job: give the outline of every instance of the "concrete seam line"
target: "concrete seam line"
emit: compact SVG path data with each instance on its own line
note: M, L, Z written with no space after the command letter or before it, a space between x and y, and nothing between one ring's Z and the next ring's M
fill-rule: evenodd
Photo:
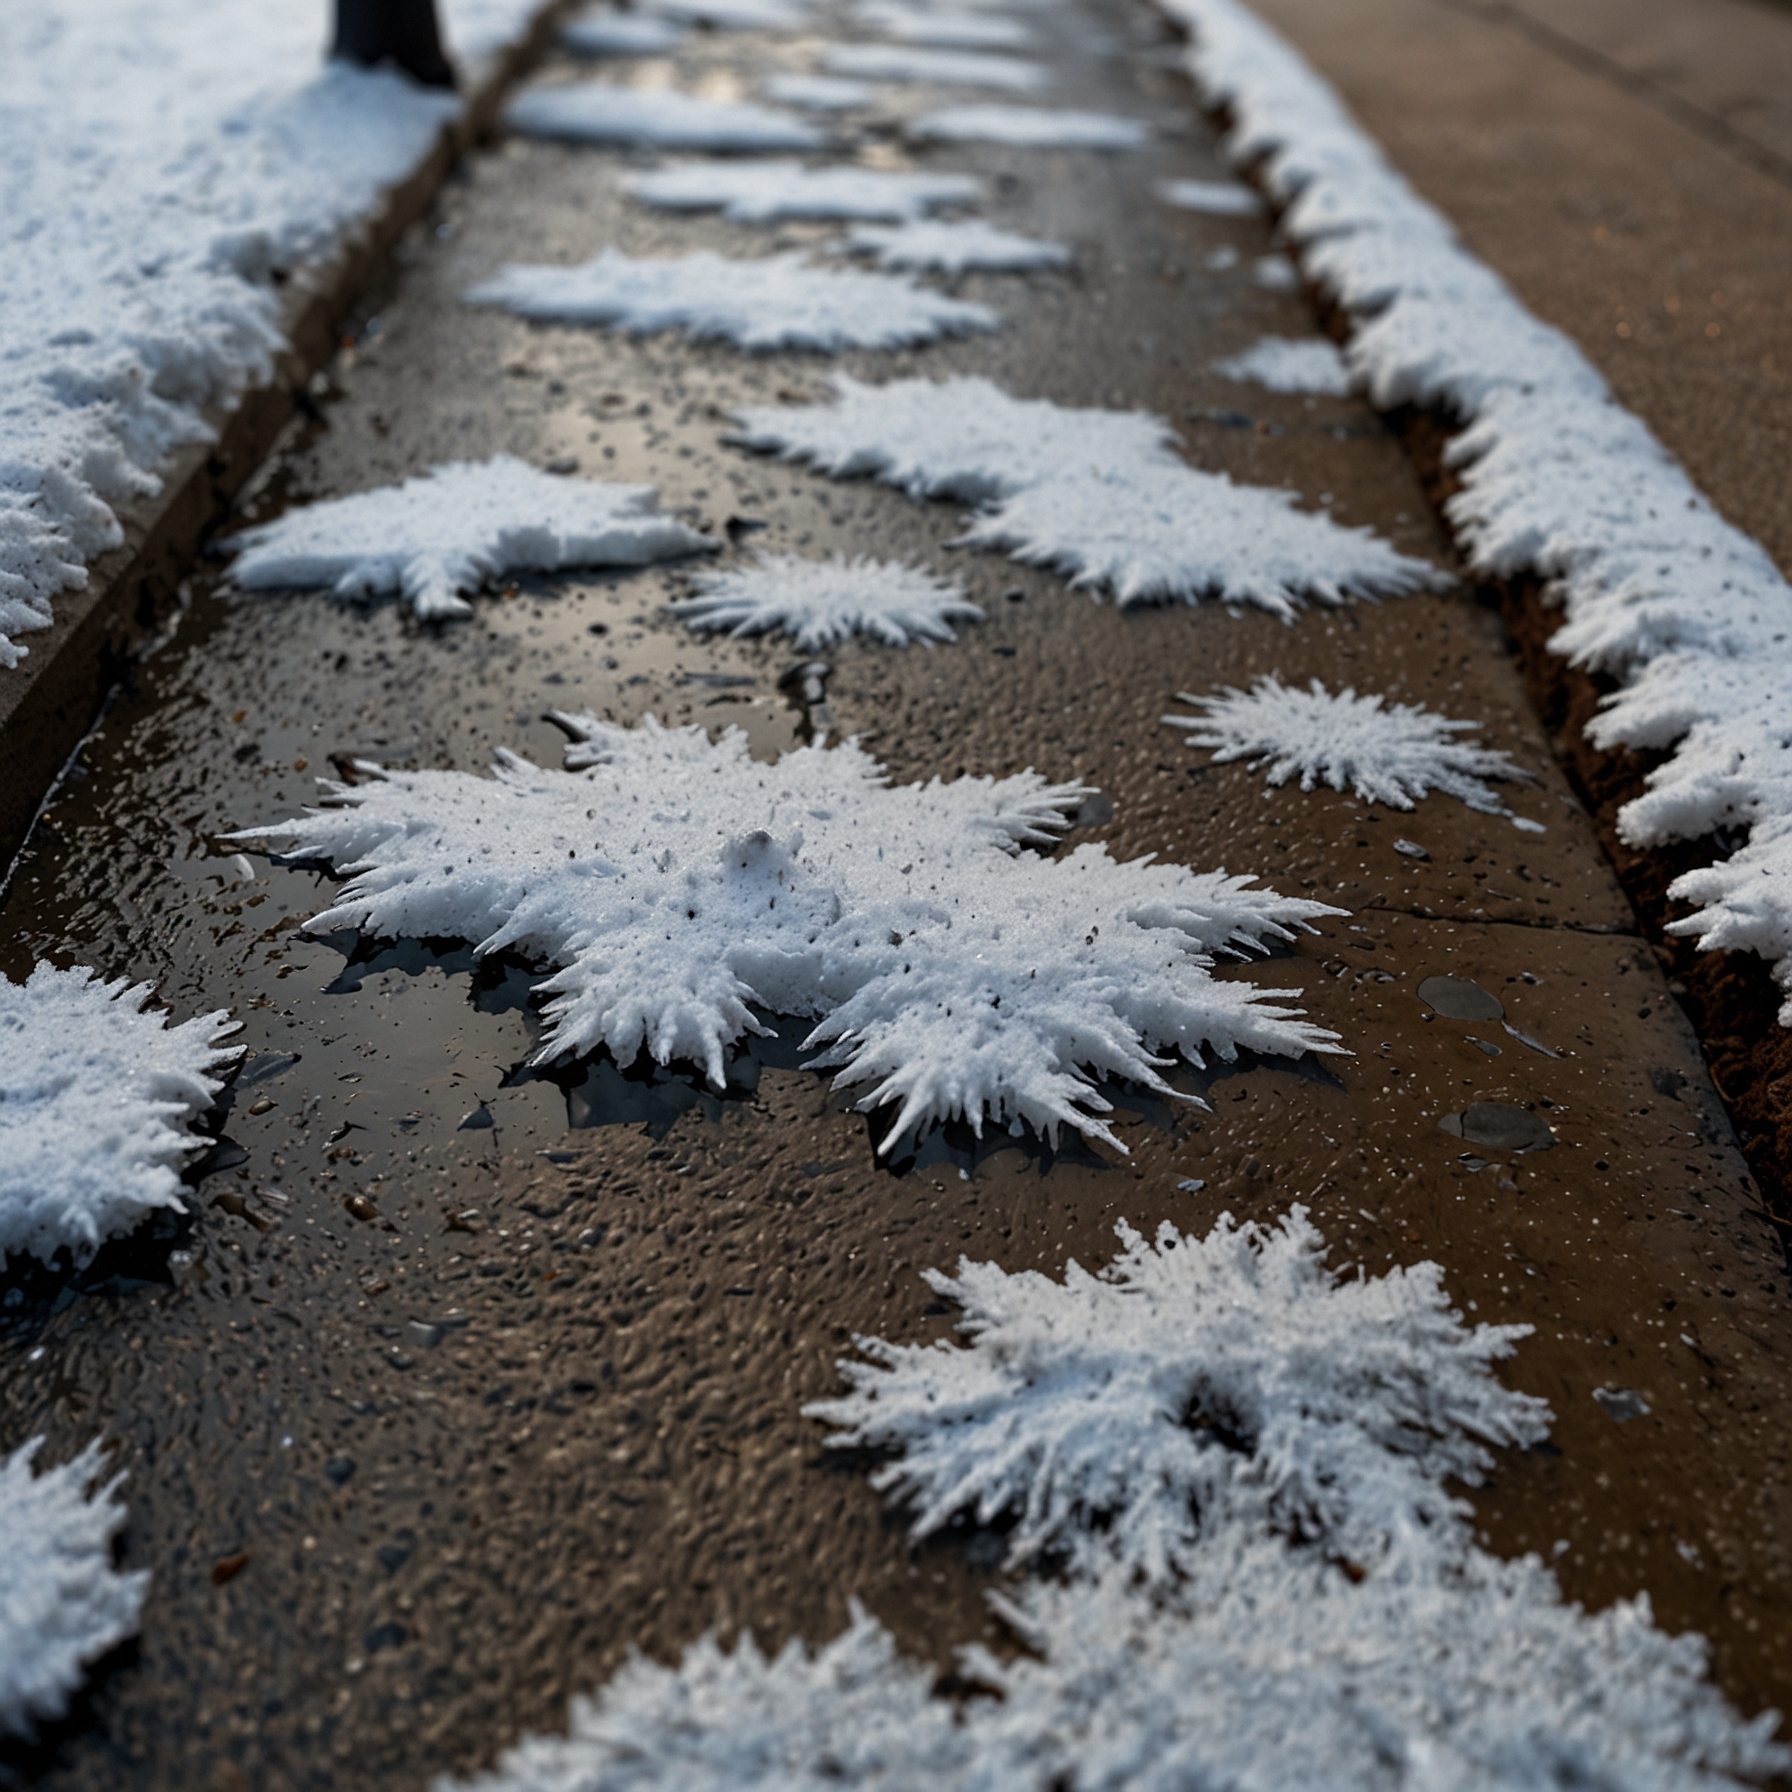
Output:
M1575 665L1612 673L1622 686L1587 728L1595 746L1673 749L1617 817L1620 838L1640 850L1734 826L1751 836L1736 854L1678 877L1668 895L1703 907L1667 927L1708 950L1752 949L1772 963L1774 979L1788 995L1779 1020L1792 1027L1792 752L1783 741L1783 692L1792 689L1792 588L1759 543L1726 521L1640 419L1621 405L1573 340L1537 319L1393 167L1330 86L1271 28L1235 0L1160 0L1192 36L1187 65L1205 101L1233 117L1224 152L1236 166L1254 165L1309 282L1334 300L1353 326L1345 355L1355 383L1380 410L1410 403L1453 411L1465 426L1444 454L1461 485L1443 508L1471 567L1491 577L1538 576L1567 619L1549 643Z

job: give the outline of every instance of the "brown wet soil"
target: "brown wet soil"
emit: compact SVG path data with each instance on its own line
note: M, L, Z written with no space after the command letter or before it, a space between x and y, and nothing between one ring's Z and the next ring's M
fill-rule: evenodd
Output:
M131 1476L123 1561L154 1574L140 1638L103 1666L69 1723L3 1759L9 1782L71 1788L412 1786L484 1763L640 1648L668 1657L708 1628L828 1637L858 1597L929 1660L990 1631L993 1539L963 1530L921 1547L801 1413L857 1331L917 1339L951 1323L917 1275L967 1252L1015 1267L1103 1261L1117 1220L1205 1229L1224 1210L1268 1220L1306 1201L1343 1265L1438 1259L1471 1316L1536 1326L1509 1373L1557 1410L1551 1444L1504 1460L1477 1508L1495 1546L1545 1552L1572 1596L1597 1604L1647 1589L1663 1624L1707 1633L1718 1680L1747 1710L1792 1699L1792 1563L1784 1266L1690 1031L1532 711L1497 617L1465 591L1277 621L1210 608L1119 613L1000 559L949 551L958 512L748 457L721 441L733 407L821 391L828 363L529 326L457 304L460 290L508 256L574 261L597 247L757 249L772 235L625 209L608 184L623 157L511 142L471 165L320 403L252 494L244 516L501 449L660 486L672 508L715 529L751 518L750 547L905 556L958 576L989 613L953 647L901 653L850 643L829 654L828 706L903 778L1036 768L1100 788L1073 839L1256 874L1352 910L1246 977L1292 990L1355 1054L1327 1065L1252 1062L1179 1076L1209 1107L1119 1095L1127 1158L947 1129L896 1166L784 1038L757 1051L718 1098L681 1068L624 1074L602 1060L560 1083L518 1074L537 1034L526 965L475 963L457 943L314 939L298 929L329 897L317 873L236 858L224 832L291 814L337 758L478 769L498 743L552 760L551 707L742 726L765 756L804 736L783 645L694 640L659 613L681 570L520 581L445 631L308 597L245 597L202 568L181 627L124 692L20 861L0 913L0 970L18 977L38 955L156 979L177 1015L231 1006L250 1054L185 1218L112 1246L81 1276L15 1269L0 1288L0 1448L47 1431L55 1460L102 1432ZM1213 379L1208 360L1312 325L1301 301L1250 282L1268 227L1156 209L1152 178L1220 174L1211 137L1196 123L1137 157L930 152L998 181L987 216L1074 243L1075 274L961 283L1011 320L992 340L842 363L865 377L966 368L1061 402L1145 404L1180 423L1195 463L1293 489L1446 564L1449 552L1398 440L1356 402L1277 397ZM1211 766L1159 720L1176 696L1270 672L1376 689L1473 718L1535 774L1512 798L1540 835L1434 797L1409 816ZM1066 102L1191 118L1149 12L1117 5L1050 16ZM697 38L680 84L727 91L763 66L803 64L804 42ZM1419 989L1438 976L1478 985L1501 1010L1454 1020ZM860 153L893 164L904 152L880 134Z

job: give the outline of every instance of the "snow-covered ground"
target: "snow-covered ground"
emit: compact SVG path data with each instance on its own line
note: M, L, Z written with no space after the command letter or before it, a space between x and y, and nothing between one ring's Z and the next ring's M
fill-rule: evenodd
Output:
M117 507L156 490L171 450L209 437L204 413L268 372L280 342L281 278L322 258L427 151L460 102L392 75L328 65L329 0L50 0L0 11L0 368L0 668L15 666L28 648L17 636L49 626L56 593L85 583L87 563L122 539ZM443 0L444 33L464 71L522 32L540 0Z

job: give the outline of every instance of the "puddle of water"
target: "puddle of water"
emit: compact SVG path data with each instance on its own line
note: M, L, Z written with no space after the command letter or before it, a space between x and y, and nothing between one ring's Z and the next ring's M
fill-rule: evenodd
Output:
M1418 986L1417 995L1436 1012L1446 1018L1465 1021L1502 1021L1505 1013L1503 1004L1475 981L1444 975L1435 975L1424 979Z
M1528 1110L1511 1104L1492 1102L1471 1103L1462 1112L1446 1114L1438 1122L1439 1129L1465 1141L1515 1153L1548 1151L1557 1144L1554 1133L1539 1117Z

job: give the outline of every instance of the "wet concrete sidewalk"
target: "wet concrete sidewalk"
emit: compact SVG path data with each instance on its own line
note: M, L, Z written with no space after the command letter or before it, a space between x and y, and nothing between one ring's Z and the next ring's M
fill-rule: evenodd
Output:
M216 563L196 570L187 616L112 712L22 858L0 913L0 969L18 978L38 955L154 978L178 1015L231 1006L250 1050L190 1220L112 1247L78 1279L14 1273L1 1296L0 1448L47 1429L56 1459L103 1431L130 1472L125 1564L154 1571L141 1636L38 1752L10 1756L12 1780L61 1787L421 1786L546 1728L636 1647L667 1657L711 1626L827 1638L858 1596L917 1654L939 1660L987 1630L992 1551L963 1531L915 1548L854 1463L827 1460L800 1404L829 1392L851 1333L918 1339L948 1322L916 1274L966 1253L1017 1268L1106 1259L1116 1218L1204 1231L1222 1210L1264 1219L1306 1201L1342 1264L1438 1260L1470 1317L1535 1325L1508 1373L1556 1408L1552 1444L1506 1459L1476 1503L1495 1546L1543 1552L1571 1596L1597 1605L1647 1589L1663 1626L1707 1633L1719 1682L1745 1709L1792 1703L1786 1271L1688 1029L1535 719L1495 617L1465 590L1278 621L1209 607L1119 612L1001 558L949 549L961 511L755 459L722 439L739 406L823 395L833 362L523 324L459 299L502 262L817 242L827 227L762 231L631 208L612 184L631 157L510 140L468 165L243 511L246 518L495 451L661 488L667 507L747 550L908 558L961 580L989 618L932 652L850 643L828 654L830 711L902 780L1035 769L1100 787L1070 839L1260 877L1351 910L1249 977L1291 990L1355 1055L1180 1073L1210 1111L1118 1092L1126 1160L950 1127L892 1168L877 1166L872 1128L798 1063L794 1029L756 1047L724 1098L683 1069L623 1074L602 1059L554 1080L519 1072L538 1035L528 970L444 944L304 936L329 887L314 873L236 859L224 832L293 815L335 759L481 770L498 744L555 762L550 708L744 727L763 756L796 744L809 726L781 644L698 640L660 611L686 570L521 580L443 631L312 597L243 597ZM1070 243L1075 271L960 282L1007 319L999 335L838 363L864 379L978 371L1023 396L1155 410L1182 430L1192 463L1272 486L1452 565L1403 449L1357 401L1272 394L1215 377L1212 360L1315 327L1301 297L1257 282L1268 225L1165 210L1151 183L1223 172L1154 11L1112 0L1037 15L1058 77L1051 100L1155 119L1161 135L1140 154L903 148L893 121L941 93L892 90L858 159L984 174L993 224ZM1475 720L1536 777L1513 801L1539 834L1434 795L1409 816L1211 766L1159 720L1176 697L1269 673L1375 690ZM697 35L673 64L631 64L627 78L742 96L772 67L808 68L817 39Z

